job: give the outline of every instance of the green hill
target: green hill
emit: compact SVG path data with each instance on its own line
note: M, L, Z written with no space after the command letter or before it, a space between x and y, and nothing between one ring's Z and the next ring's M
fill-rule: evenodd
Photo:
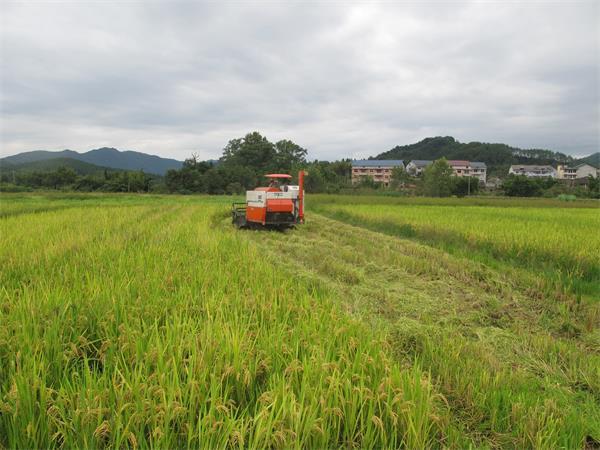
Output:
M484 143L478 142L462 143L450 136L445 137L435 137L427 138L417 143L403 146L397 146L390 150L380 154L371 159L401 159L406 161L415 159L422 160L432 160L444 157L450 160L465 160L485 162L488 167L488 174L504 175L511 164L546 164L555 165L561 163L570 163L574 161L572 157L562 153L538 149L526 150L498 143Z
M122 171L122 169L117 169L99 166L70 158L55 158L53 159L35 161L18 164L13 164L3 161L0 165L0 172L14 172L18 173L39 171L43 172L48 171L54 171L61 167L68 167L73 169L78 175L90 175L103 173L105 170L113 172L118 171Z
M70 150L65 150L57 152L41 150L26 152L6 157L0 160L0 165L7 163L15 165L44 161L60 159L73 159L98 166L106 167L114 169L131 170L135 171L142 170L147 173L163 175L170 169L180 169L183 163L181 161L133 151L122 151L112 148L101 148L82 153Z

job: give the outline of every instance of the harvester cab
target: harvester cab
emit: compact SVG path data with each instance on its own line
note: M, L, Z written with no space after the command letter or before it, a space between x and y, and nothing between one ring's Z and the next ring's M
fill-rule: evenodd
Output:
M304 171L299 171L298 176L298 185L287 184L291 181L291 175L285 174L268 174L264 176L269 180L267 187L258 187L253 190L246 192L246 201L242 203L232 203L232 223L239 228L277 228L281 229L304 223Z

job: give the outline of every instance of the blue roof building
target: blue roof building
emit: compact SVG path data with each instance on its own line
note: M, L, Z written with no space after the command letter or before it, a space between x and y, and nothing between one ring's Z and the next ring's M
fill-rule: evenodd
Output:
M352 160L352 167L382 167L380 168L387 167L404 167L404 162L401 160Z
M391 180L392 170L399 167L403 170L405 169L404 162L401 160L354 160L352 163L352 183L360 182L361 178L366 177L370 177L376 182L381 183L385 186L388 186Z

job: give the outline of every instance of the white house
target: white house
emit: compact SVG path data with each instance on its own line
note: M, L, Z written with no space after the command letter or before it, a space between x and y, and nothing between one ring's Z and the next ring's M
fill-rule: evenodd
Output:
M587 178L589 175L595 178L598 177L598 169L588 164L584 163L573 166L561 165L557 166L557 177L560 179L571 180Z
M485 163L481 162L473 162L462 160L449 160L448 163L452 169L455 176L461 177L466 176L477 177L481 182L486 183L487 168ZM430 160L411 160L406 166L407 172L415 176L420 176L426 167L427 167L434 162Z
M520 175L524 175L528 177L547 177L556 178L557 174L556 170L552 166L546 165L511 165L509 169L509 174Z
M362 177L371 177L376 182L383 183L384 186L388 186L391 179L393 169L399 167L403 169L406 169L402 160L354 160L352 163L352 184L359 182Z
M483 162L471 162L470 165L471 169L470 174L470 176L479 178L479 180L485 184L487 181L487 167L485 163Z
M406 165L406 169L409 174L416 176L420 176L425 168L433 163L433 161L429 160L412 160Z

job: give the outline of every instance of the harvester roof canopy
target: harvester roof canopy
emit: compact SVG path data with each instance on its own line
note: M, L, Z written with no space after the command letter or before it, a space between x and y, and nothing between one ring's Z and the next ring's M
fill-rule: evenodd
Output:
M270 178L292 178L292 176L288 174L266 174L265 177Z

